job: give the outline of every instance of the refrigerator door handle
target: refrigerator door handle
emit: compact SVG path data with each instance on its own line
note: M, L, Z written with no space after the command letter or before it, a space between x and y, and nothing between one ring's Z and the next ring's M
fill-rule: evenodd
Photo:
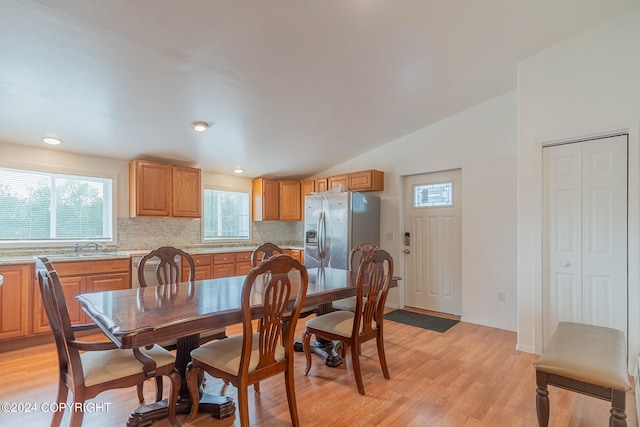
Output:
M324 218L324 212L320 212L320 216L318 218L318 258L320 258L320 263L322 266L322 261L324 258L324 239L325 235Z

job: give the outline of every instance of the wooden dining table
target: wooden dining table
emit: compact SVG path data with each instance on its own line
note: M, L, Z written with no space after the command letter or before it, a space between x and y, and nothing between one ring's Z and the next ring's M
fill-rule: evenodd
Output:
M76 297L87 314L118 347L125 349L141 348L158 342L177 339L176 359L175 366L183 378L177 412L177 414L189 413L191 404L184 373L190 360L190 352L199 345L199 334L206 331L241 323L241 294L245 276L234 276L224 278L201 280L168 285L80 294ZM330 310L331 302L356 295L356 272L331 268L308 269L309 282L303 312L315 311L320 314ZM137 408L130 415L127 426L139 426L146 425L167 415L167 398L165 400ZM217 419L235 414L235 405L232 399L224 396L215 396L203 393L200 408L211 413ZM263 295L257 285L252 296L252 317L259 319ZM324 343L319 353L340 357ZM390 286L397 286L398 278L394 277ZM292 282L296 284L296 278L292 276Z

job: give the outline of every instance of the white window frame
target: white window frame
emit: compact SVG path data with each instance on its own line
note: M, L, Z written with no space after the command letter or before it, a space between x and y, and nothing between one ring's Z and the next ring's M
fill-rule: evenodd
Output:
M55 174L63 176L75 176L100 179L110 179L112 182L110 198L111 212L111 239L106 238L98 240L94 239L61 239L31 240L27 241L21 240L8 240L0 241L0 249L27 248L37 248L58 247L62 248L73 247L79 243L94 242L104 245L112 246L117 245L117 191L118 187L117 174L103 171L85 170L57 167L19 163L5 162L0 162L0 167L10 169L21 170L27 172L49 174ZM105 201L107 197L105 194Z
M203 199L202 208L201 231L201 243L224 242L250 242L252 239L252 195L251 190L238 188L223 187L211 185L203 185L202 194L202 201ZM204 194L206 190L220 191L247 194L248 198L248 237L219 237L205 238L205 226L204 203Z

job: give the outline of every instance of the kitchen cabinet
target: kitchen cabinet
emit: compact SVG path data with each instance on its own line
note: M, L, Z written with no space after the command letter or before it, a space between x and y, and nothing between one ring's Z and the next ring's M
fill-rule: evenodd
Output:
M195 268L194 277L195 280L203 280L213 278L213 259L212 254L197 254L192 256L194 263ZM189 275L189 269L190 267L187 262L183 258L181 269L181 275L182 281L188 281Z
M214 253L213 256L213 278L220 278L234 276L235 274L235 253Z
M253 221L279 220L279 184L277 180L274 180L262 178L255 178L252 183L252 193L253 201L252 205L253 215Z
M318 192L324 192L328 190L329 188L329 179L327 178L316 178L315 181L315 191Z
M33 264L18 264L14 265L6 265L0 266L0 273L3 277L3 283L0 287L0 340L25 337L29 334L29 317L30 313L29 294L29 289L32 283L31 275L33 270Z
M172 166L172 216L177 217L188 217L197 218L201 217L201 201L202 197L201 182L201 169L179 166Z
M347 173L342 175L338 175L329 177L329 189L337 188L341 186L344 188L342 189L348 189L348 177Z
M279 180L279 220L284 221L302 221L302 208L301 185L301 181L297 180Z
M384 191L384 172L372 169L368 170L332 176L328 178L328 189L338 188L341 184L346 190L359 192L376 191ZM316 192L326 191L324 190L318 189L317 180L316 182Z
M313 179L302 180L302 198L304 201L304 196L311 193L316 192L316 181L317 180Z
M201 170L198 169L142 160L132 160L129 166L129 209L131 217L141 216L180 217L201 217Z
M291 249L286 249L284 254L288 254L288 255L302 263L304 263L304 252L303 250Z
M91 321L84 313L79 302L75 298L78 294L92 292L115 290L130 288L130 259L118 259L116 260L76 261L66 262L51 262L59 276L72 324L91 323ZM34 292L33 333L37 334L50 331L48 320L43 306L39 288L36 280L36 291Z
M299 180L274 180L262 178L257 178L253 180L252 189L253 202L252 207L253 211L252 215L253 221L265 221L269 220L292 221L302 221L302 182Z
M367 170L348 174L348 181L347 188L351 191L361 192L372 191L384 191L384 173L377 170Z
M242 252L235 252L235 275L238 276L243 275L247 275L250 270L252 269L251 258L252 251L246 251Z

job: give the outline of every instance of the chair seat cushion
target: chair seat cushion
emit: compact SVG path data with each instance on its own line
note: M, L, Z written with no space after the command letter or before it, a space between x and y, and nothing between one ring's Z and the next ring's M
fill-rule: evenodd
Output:
M311 319L306 322L306 326L320 331L324 331L347 337L351 337L354 320L354 313L350 311L335 311Z
M627 374L626 343L624 332L611 328L561 321L539 359L533 364L536 370L612 389L627 391L631 389Z
M88 386L109 381L114 380L143 372L143 364L138 360L130 349L114 349L112 350L90 351L81 354L85 385ZM173 364L175 360L175 356L171 353L158 345L155 345L149 350L142 348L141 352L154 359L156 363L156 367L160 367Z
M198 360L212 367L229 373L233 375L237 375L239 371L243 340L243 335L238 335L221 340L212 342L191 351L191 358ZM253 371L257 367L259 360L259 333L254 331L252 341L252 349L251 358L249 364L249 372ZM281 361L285 359L285 351L283 346L278 345L275 354L276 361Z

